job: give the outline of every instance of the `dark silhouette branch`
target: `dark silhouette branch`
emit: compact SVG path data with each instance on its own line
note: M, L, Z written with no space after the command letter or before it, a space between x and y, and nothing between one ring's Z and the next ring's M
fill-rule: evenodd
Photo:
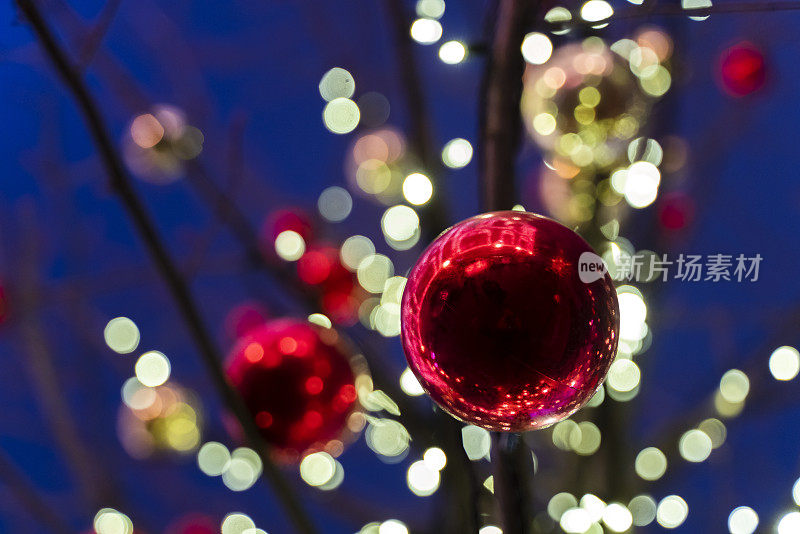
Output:
M515 168L522 133L522 124L519 106L522 93L522 80L525 64L521 51L521 44L531 21L539 10L540 0L497 0L487 18L490 47L481 87L480 114L479 174L481 182L481 206L484 211L508 210L516 203ZM532 491L533 465L530 451L518 434L493 434L492 460L494 465L494 485L503 532L510 534L526 534L532 530Z
M48 531L57 534L69 534L75 531L65 522L39 494L33 485L29 482L4 451L0 448L0 484L6 485L11 493L28 512L32 518L44 525Z
M481 88L480 111L479 171L481 182L481 205L483 211L510 209L515 203L515 163L521 140L522 121L519 108L522 91L522 81L525 65L521 52L521 45L533 16L538 10L539 0L498 0L488 24L492 36Z
M78 104L109 176L111 188L118 195L164 281L167 285L217 390L225 404L238 420L250 445L258 452L264 465L264 475L270 483L298 532L312 534L315 530L300 501L280 470L272 461L269 448L260 436L259 431L242 400L227 381L217 349L206 328L186 282L172 259L137 193L109 135L106 125L83 79L58 43L33 0L17 0L17 4L31 25L49 59Z

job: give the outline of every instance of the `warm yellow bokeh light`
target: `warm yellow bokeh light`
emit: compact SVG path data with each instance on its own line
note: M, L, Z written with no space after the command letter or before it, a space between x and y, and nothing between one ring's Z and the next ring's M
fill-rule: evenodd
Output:
M361 286L366 290L372 293L381 293L385 286L386 281L394 275L394 266L390 259L386 256L379 254L371 254L363 259L359 264L357 270L357 278Z
M597 22L608 18L613 15L613 9L609 3L604 0L588 0L581 8L580 14L582 19L588 22Z
M435 43L441 38L443 30L441 25L437 20L424 18L421 18L414 21L410 29L411 37L418 43L426 45Z
M540 65L546 63L551 56L553 51L553 46L551 40L544 34L537 32L532 32L525 36L521 45L521 51L524 59L529 63L536 65Z
M319 90L320 94L324 100L329 101L339 98L348 98L352 97L355 91L355 82L350 72L340 67L334 67L324 74L319 84Z
M163 353L156 351L149 351L140 356L135 365L135 374L140 383L148 387L155 387L164 384L169 378L171 369L169 361Z
M440 472L447 464L447 457L443 450L437 447L431 447L426 450L423 455L423 460L429 468Z
M663 452L659 449L654 447L649 447L642 450L637 456L635 462L635 470L638 476L645 480L650 481L657 480L663 476L667 468L667 459Z
M277 254L280 258L286 261L295 261L301 258L305 252L305 241L299 233L291 230L287 230L282 232L276 237L274 246Z
M425 175L421 173L412 173L407 176L404 181L402 187L404 198L410 203L414 205L422 205L428 202L431 198L433 194L433 185L430 179Z
M703 461L708 458L712 450L712 442L709 436L701 430L697 429L692 429L683 434L679 441L679 451L682 457L688 461L697 463Z
M455 138L446 143L442 151L442 161L447 167L454 168L461 168L465 166L471 161L473 154L473 147L466 139L460 138Z
M301 462L299 468L301 477L305 482L311 486L323 486L333 479L336 469L336 464L334 458L329 454L325 452L317 452L306 456Z
M776 380L785 381L791 380L797 376L800 371L800 353L796 348L789 346L783 346L776 349L771 355L769 361L769 368L772 375Z
M728 521L728 527L730 534L753 534L757 528L759 523L759 518L756 512L751 508L747 506L741 506L736 508L729 514Z
M739 403L743 402L749 393L750 385L750 381L745 373L737 369L733 369L726 372L722 377L720 382L719 391L723 399L730 403Z
M663 527L668 529L677 528L685 521L689 511L686 501L679 496L675 495L671 495L661 500L658 505L656 518L658 523Z
M240 513L229 513L224 519L221 525L221 534L246 534L249 530L257 528L254 522L248 515Z
M332 100L326 105L323 111L323 121L326 128L333 133L340 134L345 134L351 132L357 127L360 120L360 111L357 104L348 98L340 97Z
M138 346L140 339L140 333L138 328L132 320L126 317L117 317L108 322L104 330L104 338L107 345L114 351L120 354L127 354L133 352Z
M625 506L619 503L610 503L605 509L602 516L602 521L611 532L625 532L633 525L633 518L629 509Z
M407 473L407 484L412 493L418 496L423 497L432 495L438 489L440 482L440 475L438 470L432 468L423 460L412 463L409 467Z
M221 475L227 470L231 460L231 456L226 446L217 442L208 442L199 449L197 456L197 462L201 471L207 475L212 476L217 476Z
M452 65L460 63L466 59L468 51L465 45L459 41L454 40L443 43L439 49L438 55L442 62Z
M488 458L491 444L491 440L489 432L477 426L469 425L462 428L462 443L465 451L469 459L473 461L479 460L484 458Z

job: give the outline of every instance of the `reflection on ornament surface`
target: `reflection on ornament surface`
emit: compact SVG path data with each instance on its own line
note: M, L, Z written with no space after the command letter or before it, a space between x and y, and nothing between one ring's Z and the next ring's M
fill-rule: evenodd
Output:
M605 376L616 352L619 328L619 313L615 289L608 275L586 285L579 278L579 257L592 249L582 238L557 222L531 213L509 211L484 214L463 221L446 231L424 252L410 274L402 302L402 338L409 365L427 392L444 409L460 419L493 431L522 431L543 428L569 416L590 399Z

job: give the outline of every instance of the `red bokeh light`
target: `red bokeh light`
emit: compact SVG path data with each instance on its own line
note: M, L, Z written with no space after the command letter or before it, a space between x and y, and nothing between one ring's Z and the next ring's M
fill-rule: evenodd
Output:
M753 93L762 88L766 80L766 67L763 53L751 43L743 42L730 47L722 53L720 60L720 79L723 89L729 94L736 97L742 97Z

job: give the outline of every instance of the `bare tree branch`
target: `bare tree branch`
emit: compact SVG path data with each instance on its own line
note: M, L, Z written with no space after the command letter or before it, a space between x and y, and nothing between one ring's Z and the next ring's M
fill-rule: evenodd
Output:
M173 261L135 189L109 135L104 120L83 79L58 43L33 0L16 0L18 5L31 25L48 57L76 101L83 115L109 176L111 187L120 198L157 268L168 287L179 309L217 390L225 404L237 418L250 444L260 455L264 465L264 473L287 512L297 531L309 534L315 530L300 501L280 470L272 461L269 448L262 438L243 401L227 381L217 349L207 330L187 284Z
M74 531L52 508L40 495L14 464L4 451L0 448L0 483L7 485L10 491L35 520L47 527L48 531L58 534L70 534Z
M533 15L537 12L540 0L498 0L490 30L493 34L482 83L482 97L480 103L480 141L479 148L482 210L487 211L509 209L515 204L515 163L520 144L522 124L519 107L522 91L522 78L525 66L520 47Z

